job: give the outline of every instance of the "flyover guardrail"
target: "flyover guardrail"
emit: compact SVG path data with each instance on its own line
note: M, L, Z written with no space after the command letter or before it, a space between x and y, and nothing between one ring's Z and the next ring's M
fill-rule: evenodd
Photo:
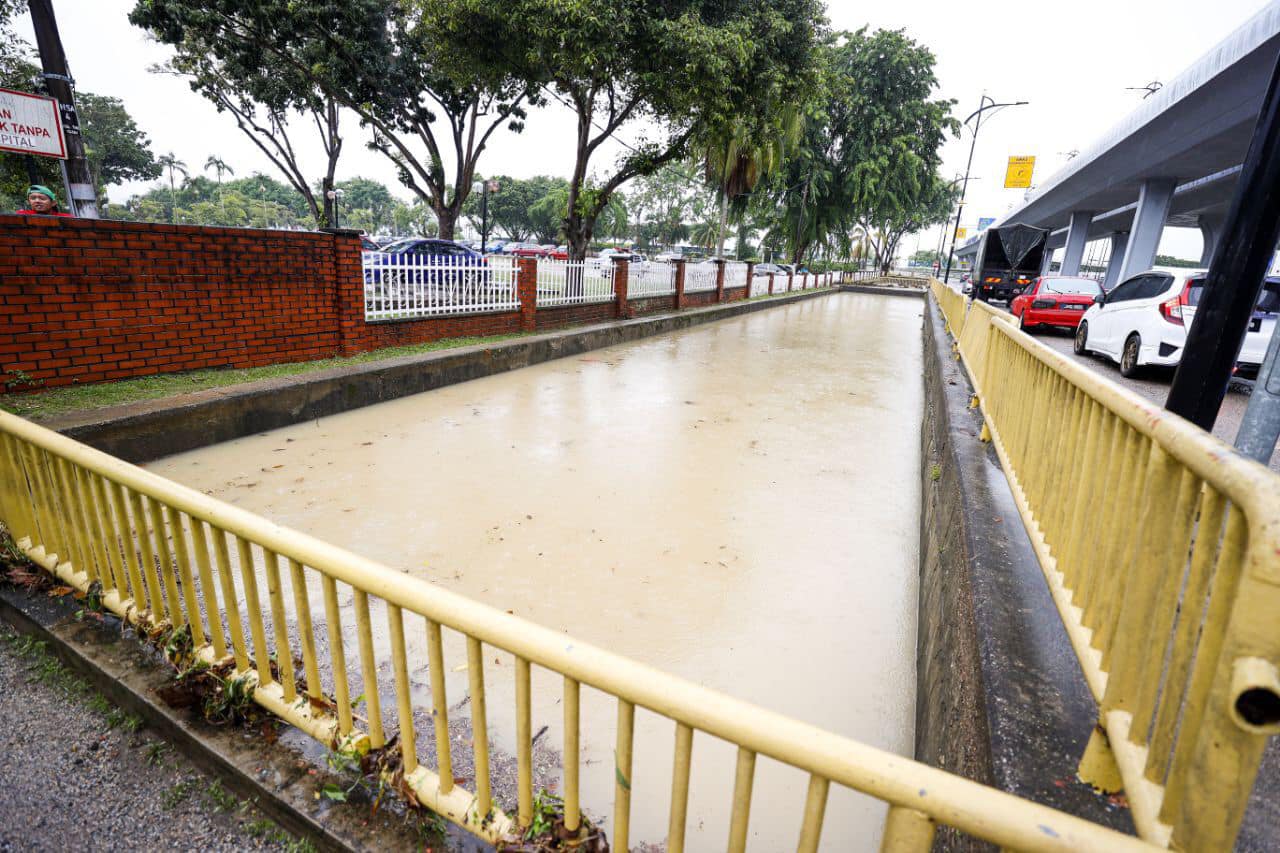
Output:
M985 419L983 435L993 442L1086 680L1099 706L1099 724L1081 762L1081 778L1107 789L1124 788L1139 834L1159 845L1191 850L1231 850L1240 827L1268 737L1280 732L1280 498L1280 477L1194 426L1020 332L1010 315L964 297L935 279L930 287L955 337Z
M798 850L817 850L831 784L863 792L889 804L884 831L885 850L929 850L938 823L1009 848L1064 851L1153 849L1140 840L731 698L515 617L179 485L10 414L0 412L0 513L22 552L69 585L86 592L99 584L105 608L155 635L172 629L190 630L197 657L252 681L255 701L334 750L389 750L378 688L380 676L370 616L383 609L387 618L401 773L419 802L490 842L521 834L534 815L530 669L541 666L563 678L565 827L581 832L579 695L584 684L616 699L616 785L611 827L613 849L629 849L633 736L637 707L668 719L675 733L671 788L633 795L671 798L666 850L683 850L694 733L722 739L737 746L736 772L723 782L733 804L727 849L745 849L756 759L764 755L795 769L808 794L797 820ZM514 655L518 812L509 817L492 804L486 704L485 646ZM447 629L465 636L477 790L464 791L453 778L441 631ZM437 762L433 768L419 762L406 622L425 633ZM356 669L366 705L363 722L353 715L344 626L355 622ZM328 644L316 643L315 624L323 613ZM323 605L314 612L311 597L318 589ZM332 696L322 691L322 676L333 683Z

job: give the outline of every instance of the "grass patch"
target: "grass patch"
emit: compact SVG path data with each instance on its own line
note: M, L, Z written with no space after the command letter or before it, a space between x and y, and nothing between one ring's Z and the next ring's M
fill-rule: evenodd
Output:
M454 338L421 344L388 348L351 356L242 369L214 368L85 385L73 385L25 394L0 394L0 409L23 417L41 419L73 411L90 410L273 378L298 375L326 369L348 366L386 359L474 345L495 343L534 334L523 332L495 336Z
M220 780L214 780L207 789L207 793L216 810L220 812L229 812L236 808L240 805L239 799L235 795L223 788Z
M252 837L282 845L286 853L315 853L316 849L312 842L308 839L296 837L279 827L274 821L267 819L251 822L245 826L245 832Z
M187 779L176 784L162 794L162 805L167 810L173 810L190 796L196 786L196 780L192 779Z

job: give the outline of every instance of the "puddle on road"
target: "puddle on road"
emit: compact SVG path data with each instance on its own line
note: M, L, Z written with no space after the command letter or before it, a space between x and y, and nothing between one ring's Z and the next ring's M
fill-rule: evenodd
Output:
M147 466L160 474L465 595L696 682L893 752L910 756L913 740L921 383L920 302L911 299L843 293L527 368L172 457ZM633 842L662 840L668 815L674 725L639 711L632 785ZM695 739L688 849L724 849L736 758L732 747L700 733ZM768 851L795 846L807 784L804 775L762 758L756 767L750 848ZM597 816L613 810L616 705L601 694L583 689L583 804ZM876 849L884 808L879 802L832 787L823 836L824 850ZM495 746L510 750L514 713L511 659L493 650L486 656L490 725ZM561 679L534 669L534 727L558 747L562 734ZM466 694L465 653L459 641L449 646L448 691L451 706ZM416 689L426 690L425 651L420 620L410 626Z

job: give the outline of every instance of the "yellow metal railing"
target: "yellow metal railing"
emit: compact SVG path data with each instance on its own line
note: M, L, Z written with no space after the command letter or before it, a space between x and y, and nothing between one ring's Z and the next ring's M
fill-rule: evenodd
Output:
M985 417L984 432L994 443L1086 679L1099 705L1099 726L1082 760L1081 777L1105 788L1122 781L1139 833L1150 841L1189 850L1228 850L1236 839L1268 736L1280 732L1280 477L1190 424L1018 331L1010 317L982 303L956 302L958 294L935 280L931 288L957 337Z
M797 820L798 850L817 850L830 784L861 791L888 803L883 850L928 850L938 823L1015 850L1112 851L1153 849L1141 841L928 766L827 732L668 675L439 588L186 488L6 413L0 413L0 514L27 556L79 590L100 582L106 607L126 619L153 628L189 626L200 655L207 661L233 662L237 671L256 680L255 698L263 706L333 748L379 749L389 742L380 706L370 603L381 602L386 614L404 780L419 801L480 837L495 841L530 826L533 807L530 669L541 666L563 678L565 826L579 829L580 687L586 685L616 699L616 786L610 833L613 849L629 850L633 737L636 708L648 709L673 725L675 746L671 790L641 792L642 797L671 797L667 851L683 850L694 733L709 735L737 746L735 778L723 780L732 808L727 849L745 849L756 756L771 757L808 777L807 800ZM513 654L515 683L518 813L512 818L492 807L486 708L486 646ZM465 636L476 784L474 793L454 784L441 636L445 628ZM425 631L437 767L428 768L419 761L410 672L421 672L406 647L406 630ZM343 612L354 613L358 678L367 705L362 731L353 717ZM328 642L315 642L311 596L319 592ZM322 673L334 685L331 699L321 691ZM305 688L294 669L295 654L302 660Z

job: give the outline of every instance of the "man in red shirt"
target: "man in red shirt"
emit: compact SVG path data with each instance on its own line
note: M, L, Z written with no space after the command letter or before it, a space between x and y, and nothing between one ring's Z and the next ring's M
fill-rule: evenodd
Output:
M28 208L17 210L16 213L22 215L43 215L67 217L72 217L70 213L59 211L56 196L48 187L41 185L33 185L29 187L27 196Z

